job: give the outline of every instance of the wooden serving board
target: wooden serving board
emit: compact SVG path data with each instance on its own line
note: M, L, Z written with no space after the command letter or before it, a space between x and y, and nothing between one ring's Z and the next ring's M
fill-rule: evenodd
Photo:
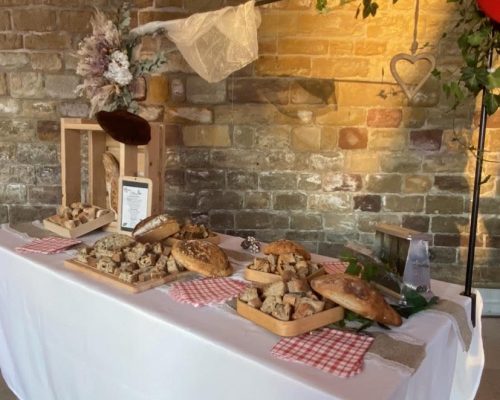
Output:
M111 286L133 293L139 293L176 280L192 273L188 271L174 274L170 274L162 278L149 280L144 282L130 283L125 282L110 274L105 273L75 259L64 260L64 266L72 270L80 272L92 277L92 278L105 283Z
M338 306L304 318L292 321L281 321L259 310L254 308L239 300L238 299L236 308L238 313L245 318L277 335L286 337L295 336L320 328L343 319L344 317L344 308Z
M73 229L69 229L50 221L50 220L44 218L43 223L45 229L49 230L59 235L66 238L76 238L98 229L114 221L115 217L114 212L110 211L110 212L102 216L88 222L80 225Z
M251 269L247 266L244 271L244 277L246 280L258 283L267 284L277 282L283 280L280 274L267 273ZM309 281L318 276L324 275L325 273L324 269L320 268L319 270L312 274L307 277L308 282Z

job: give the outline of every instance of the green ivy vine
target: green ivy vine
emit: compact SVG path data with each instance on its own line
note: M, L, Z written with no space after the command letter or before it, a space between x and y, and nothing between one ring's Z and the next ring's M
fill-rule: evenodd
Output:
M450 3L457 3L459 15L459 19L452 29L461 33L457 41L464 63L460 68L443 87L445 94L452 99L454 108L461 104L470 95L475 97L485 88L485 104L487 113L492 116L500 106L500 95L496 93L500 85L500 68L488 68L488 54L491 50L495 56L500 52L500 34L499 25L482 13L479 9L475 0L446 0ZM437 70L433 72L436 77L441 78L441 73ZM443 37L447 36L446 32Z

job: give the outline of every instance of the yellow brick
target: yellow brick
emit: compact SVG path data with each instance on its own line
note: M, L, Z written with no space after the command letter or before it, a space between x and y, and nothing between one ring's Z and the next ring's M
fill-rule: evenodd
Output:
M276 57L270 56L261 56L256 63L256 71L258 75L268 75L281 76L285 75L298 76L303 76L307 77L310 76L311 70L311 60L309 57L289 56L280 56Z
M322 114L316 116L316 122L321 125L342 126L340 127L349 126L362 126L366 124L366 111L362 109L352 108L338 108L340 109L328 111Z
M327 55L329 47L329 41L327 40L302 38L290 37L286 38L282 38L278 39L278 52L281 54L296 54L319 55Z
M306 10L311 8L313 4L313 0L290 0L287 2L281 2L284 5L286 5L286 9L291 10ZM280 2L277 2L276 4L277 6ZM314 4L317 2L314 0Z
M405 96L397 85L363 83L359 82L340 82L338 85L338 104L342 107L348 107L352 106L357 107L382 106L386 107L393 106L400 106L408 103Z
M316 58L312 59L311 76L322 78L362 78L367 76L369 72L369 59L365 58L361 58Z
M408 131L404 129L378 129L372 131L369 133L368 148L376 150L401 150L405 148L407 143Z
M352 55L353 53L353 46L352 41L348 40L330 40L330 55L333 56Z
M378 153L362 151L350 151L346 153L346 165L345 172L354 172L363 173L374 172L378 172L380 168L379 155Z
M163 75L152 75L147 78L147 95L146 102L149 104L163 104L167 102L169 98L169 89L168 78Z
M367 56L380 55L385 53L387 47L386 42L371 40L363 40L355 42L354 51L355 55Z
M422 9L424 14L433 11L439 11L447 13L451 13L455 12L456 8L457 8L455 4L446 1L436 0L422 0L420 3L421 11Z
M277 42L276 38L259 38L259 54L275 54L277 51Z
M200 146L207 147L227 147L231 146L229 130L228 126L216 125L193 125L183 127L183 141L185 146L192 147L196 147Z
M298 151L319 151L320 148L321 132L320 128L314 127L300 127L292 130L292 148Z
M402 126L409 128L419 128L423 127L426 121L427 117L427 108L417 108L405 107L403 109Z
M379 18L371 20L367 23L366 33L366 37L371 38L376 38L379 40L397 41L401 41L405 34L407 32L410 38L413 30L413 13L398 14L394 13L383 18ZM409 50L411 44L410 40L407 45Z
M321 134L321 138L320 149L326 151L334 150L337 149L338 145L338 136L339 136L337 128L332 128L326 127L322 129Z
M300 14L297 18L297 25L295 29L300 33L317 35L329 35L333 37L365 37L366 31L366 24L357 20L350 14L335 12L324 14Z
M297 34L297 17L296 13L291 13L283 11L279 11L278 13L262 13L262 21L258 31L259 37L266 36L271 36L291 34Z

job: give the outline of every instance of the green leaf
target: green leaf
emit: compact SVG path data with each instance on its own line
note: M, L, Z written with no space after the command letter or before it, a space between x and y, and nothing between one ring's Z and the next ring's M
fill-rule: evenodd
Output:
M348 266L345 271L345 273L351 275L355 276L359 276L361 272L362 268L358 261L354 259L350 259L349 262Z
M488 74L487 79L487 88L491 90L492 89L499 88L500 86L500 68L496 68L494 72Z
M328 1L329 0L317 0L316 5L316 9L321 12L322 12L326 9Z
M369 282L375 279L379 273L379 269L380 268L375 265L371 264L369 265L365 265L362 272L361 277L362 279L367 281Z
M488 35L488 32L487 32L483 30L479 31L476 31L466 36L467 40L467 43L471 46L476 47L480 45Z
M438 79L441 79L441 70L440 72L437 68L433 69L431 73L432 75L433 76Z
M421 311L435 304L439 301L439 298L435 296L428 301L420 294L415 290L405 287L403 290L403 295L405 296L406 304L404 305L398 305L392 306L399 314L405 318L408 318L409 316Z
M497 110L499 106L499 104L495 95L488 91L486 91L484 101L485 106L487 114L490 115L494 114Z

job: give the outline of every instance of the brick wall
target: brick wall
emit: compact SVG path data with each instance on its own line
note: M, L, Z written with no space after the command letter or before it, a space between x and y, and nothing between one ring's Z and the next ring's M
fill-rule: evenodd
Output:
M410 104L389 74L389 58L400 52L408 53L412 40L413 0L383 1L376 19L354 20L355 5L350 4L322 16L316 12L312 0L289 0L262 9L263 23L259 31L260 60L222 82L209 85L194 74L176 51L170 52L163 73L150 77L148 97L140 112L150 120L165 121L168 132L166 162L166 210L180 217L193 216L209 222L214 229L231 233L254 234L264 240L285 237L302 242L313 251L336 256L347 239L371 244L374 224L380 221L399 224L433 234L433 276L455 281L463 279L474 159L460 142L473 143L477 120L472 102L452 114L440 91L440 83L431 79ZM76 85L74 49L87 31L91 5L112 10L119 1L47 0L2 0L0 6L0 222L27 220L50 214L60 199L59 122L60 116L86 116L88 105L72 93ZM500 256L500 186L498 164L487 163L484 171L492 177L483 187L476 265L476 281L488 286L500 285L500 269L495 264ZM432 45L423 50L434 53L445 72L455 70L461 59L452 39L439 40L443 32L450 31L454 16L454 6L443 0L423 0L418 41ZM132 19L141 23L160 18L176 18L239 1L207 0L136 0ZM500 116L491 118L487 142L489 159L499 160ZM165 37L143 40L143 54L174 48ZM419 63L415 68L403 64L399 70L408 81L415 81L424 69Z

